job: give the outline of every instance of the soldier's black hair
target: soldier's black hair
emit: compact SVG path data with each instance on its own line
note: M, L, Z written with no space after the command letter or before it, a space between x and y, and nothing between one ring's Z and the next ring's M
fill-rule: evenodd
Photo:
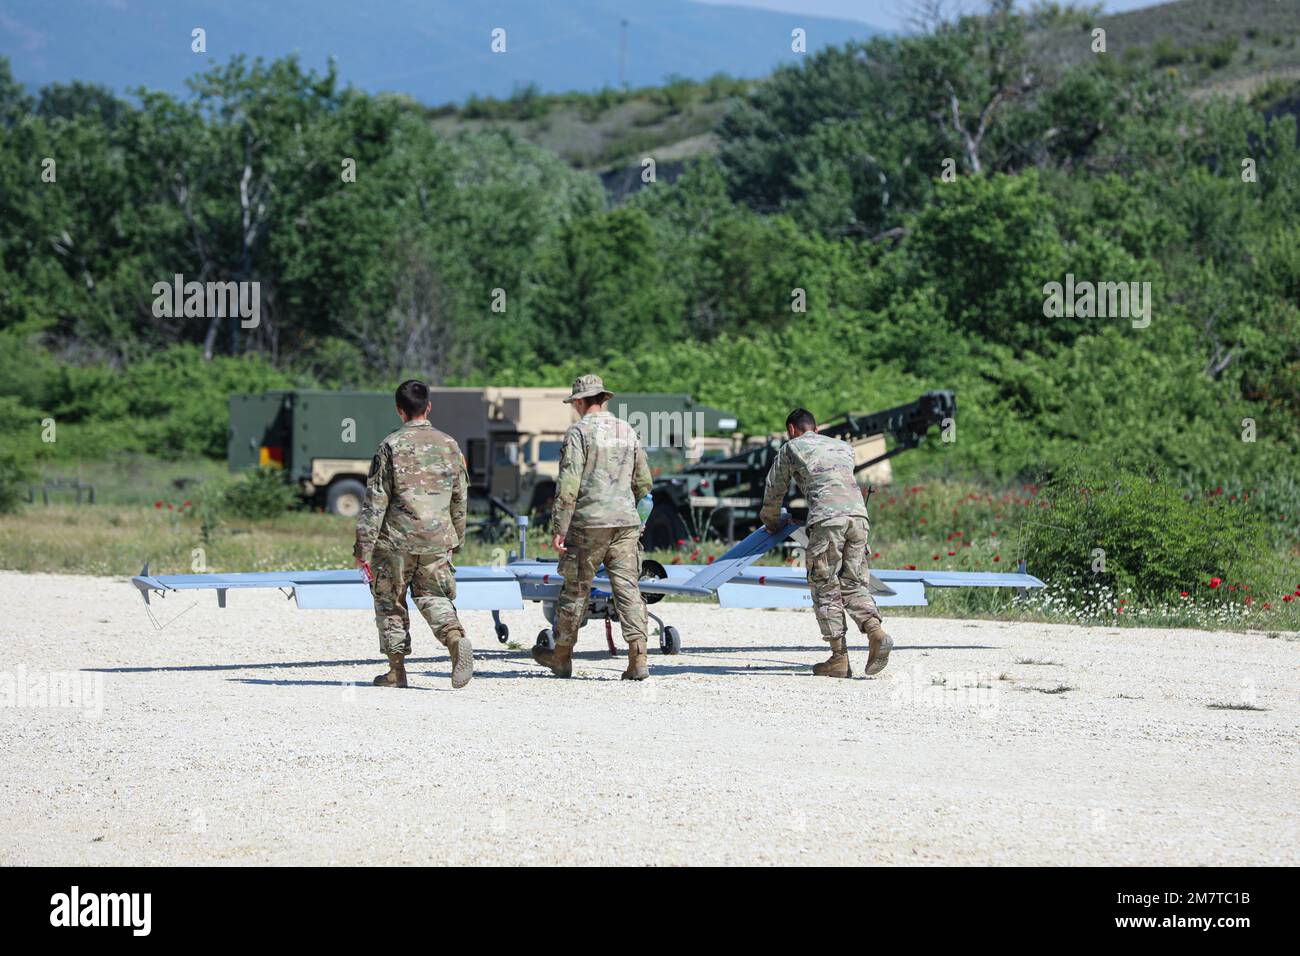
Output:
M406 380L396 389L395 398L396 404L409 418L423 415L428 407L430 401L428 385L418 380Z
M805 432L816 428L816 422L814 417L810 411L802 408L795 408L788 416L786 420L786 428L792 427L801 432Z

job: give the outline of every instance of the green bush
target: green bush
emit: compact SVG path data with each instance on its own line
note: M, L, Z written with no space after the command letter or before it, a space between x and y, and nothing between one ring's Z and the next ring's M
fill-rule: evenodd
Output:
M1186 59L1186 52L1167 37L1160 37L1151 46L1154 67L1159 68L1178 65Z
M26 461L12 448L0 447L0 514L7 514L15 512L26 497L26 490L30 475Z
M250 520L273 518L282 514L298 504L297 492L286 482L279 469L263 468L245 472L226 488L220 499L219 507L222 513L234 517Z
M1026 531L1026 550L1030 565L1041 578L1084 601L1099 587L1115 595L1127 594L1140 601L1162 601L1186 592L1227 597L1232 586L1259 584L1264 576L1261 561L1268 546L1260 518L1221 494L1202 495L1185 492L1160 469L1141 471L1113 461L1068 465L1048 482L1043 495L1050 505Z

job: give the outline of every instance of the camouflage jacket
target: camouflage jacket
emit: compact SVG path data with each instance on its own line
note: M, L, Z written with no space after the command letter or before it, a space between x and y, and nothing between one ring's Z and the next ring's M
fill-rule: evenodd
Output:
M768 474L760 517L765 525L772 526L777 522L784 497L792 477L808 503L807 525L811 526L835 516L867 516L861 488L857 484L853 470L855 462L852 446L845 442L809 431L783 444Z
M376 548L412 554L447 551L460 547L465 535L467 508L467 479L464 459L455 440L432 426L426 419L409 422L382 440L370 466L365 504L357 520L355 556L369 562Z
M587 414L567 430L563 443L552 522L553 533L564 535L571 528L603 528L637 526L640 522L635 503L650 491L652 480L645 454L634 429L608 411Z

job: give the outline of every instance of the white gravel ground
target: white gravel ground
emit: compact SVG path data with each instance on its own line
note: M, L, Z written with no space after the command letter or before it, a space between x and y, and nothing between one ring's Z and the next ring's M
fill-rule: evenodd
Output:
M686 652L675 659L651 653L652 680L640 685L617 680L625 662L608 657L600 625L584 628L575 680L555 680L527 658L542 616L536 606L505 615L524 650L501 649L485 613L464 615L477 649L477 679L453 693L447 658L418 621L409 691L364 687L379 669L373 625L366 612L301 612L277 593L232 593L223 612L210 594L176 595L154 605L164 629L155 631L127 580L0 573L0 864L380 863L825 864L1294 864L1300 861L1297 669L1300 647L1294 636L1117 629L901 618L888 622L898 645L888 669L876 679L814 680L806 668L825 655L810 612L725 611L700 604L659 605L682 631ZM83 689L79 708L40 705L57 680ZM1212 709L1242 702L1263 710Z

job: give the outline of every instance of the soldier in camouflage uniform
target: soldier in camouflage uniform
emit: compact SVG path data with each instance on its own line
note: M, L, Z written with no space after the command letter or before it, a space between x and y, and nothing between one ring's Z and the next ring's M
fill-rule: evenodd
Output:
M640 681L648 677L646 608L638 587L640 571L640 520L635 503L649 492L652 480L646 457L634 429L605 408L612 395L597 375L583 375L574 382L567 403L573 403L582 418L565 432L553 512L553 545L562 556L557 569L564 581L555 609L555 649L533 648L533 658L563 678L572 675L572 652L586 611L593 577L603 562L610 582L614 603L628 649L628 666L621 678Z
M382 652L389 658L390 670L374 679L376 686L407 687L404 657L411 653L407 591L441 643L449 649L452 662L452 687L463 687L473 676L473 654L452 602L456 596L455 573L450 557L464 541L467 509L467 479L464 459L455 440L432 426L427 418L430 404L428 387L411 379L396 389L397 412L404 424L382 441L370 467L365 504L357 520L355 559L370 580Z
M808 502L806 568L816 616L823 638L831 644L831 658L814 666L814 675L847 678L852 676L846 644L845 609L869 640L868 676L885 668L893 642L883 629L879 611L869 591L868 554L869 523L862 493L854 477L854 455L850 444L818 434L812 413L798 408L787 417L787 437L768 475L760 517L768 531L779 530L781 506L792 478Z

